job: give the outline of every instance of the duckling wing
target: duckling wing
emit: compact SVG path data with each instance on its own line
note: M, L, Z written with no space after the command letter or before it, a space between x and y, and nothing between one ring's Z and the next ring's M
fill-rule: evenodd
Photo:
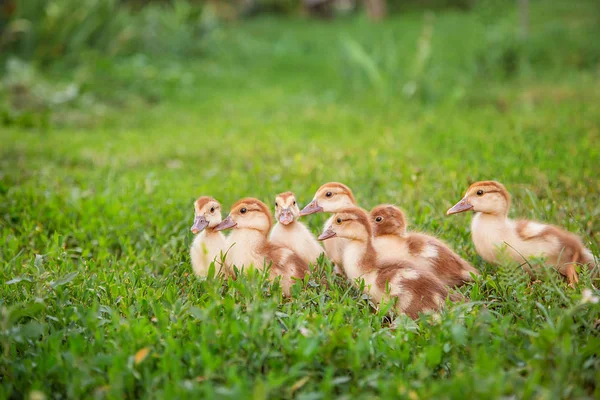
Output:
M553 262L571 262L585 264L592 266L594 262L592 254L584 245L580 237L572 233L552 225L546 225L531 221L522 220L516 222L516 232L518 237L523 241L527 243L544 243L547 248L546 253L551 256Z
M517 235L521 240L526 241L537 239L545 239L552 235L552 231L551 226L538 223L533 221L523 220L519 220L515 222L515 230Z
M415 269L411 263L407 262L401 262L399 263L388 263L381 265L377 272L377 278L376 285L380 291L386 291L389 284L389 295L399 297L399 310L415 320L418 316L419 312L434 311L439 311L443 306L448 293L446 288L441 281L432 274L427 271Z

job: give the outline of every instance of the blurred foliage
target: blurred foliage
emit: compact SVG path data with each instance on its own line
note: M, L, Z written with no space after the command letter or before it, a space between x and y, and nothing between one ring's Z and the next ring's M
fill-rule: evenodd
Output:
M183 73L172 74L174 60L200 56L203 50L203 37L215 21L205 10L203 3L178 0L131 4L117 0L18 0L3 8L3 20L0 44L0 71L4 72L0 85L0 121L6 125L15 124L28 127L46 127L55 122L75 122L85 119L85 114L96 118L105 112L105 100L118 105L142 100L151 103L156 102L176 82L181 82L189 77ZM163 73L159 73L160 60L170 60ZM152 67L146 68L149 58L156 60Z
M390 2L390 9L397 12L378 25L355 16L324 21L273 16L255 22L264 27L251 35L237 35L240 23L224 21L269 12L292 14L298 11L299 2L292 0L223 1L219 2L172 0L143 1L93 0L12 0L13 8L3 7L0 67L4 72L0 88L0 114L2 123L31 127L46 127L56 124L79 124L103 118L111 108L119 109L138 104L150 106L170 96L181 96L199 76L190 66L199 61L220 69L224 62L231 63L251 81L254 77L246 68L252 60L262 65L261 70L274 72L278 64L308 64L314 67L310 79L330 76L325 82L334 83L338 96L345 92L373 95L383 99L398 97L427 104L474 100L471 88L495 82L499 84L544 76L552 77L568 71L597 71L600 59L600 4L593 0L531 2L530 34L526 37L520 35L516 3L496 0L460 1L441 0ZM313 43L313 29L320 32L322 43ZM62 98L68 87L68 101L55 101Z
M6 73L1 81L0 90L0 97L3 101L0 105L2 124L9 125L13 123L27 127L47 127L49 123L49 117L53 108L71 101L78 96L78 89L76 85L63 85L53 84L42 78L32 66L16 59L10 59L6 66Z
M477 0L388 0L388 7L391 12L401 12L419 10L427 9L430 10L455 9L464 10L470 10L477 2Z
M153 3L136 11L130 9L117 0L18 0L3 28L1 46L2 53L17 56L25 60L34 60L39 66L58 62L66 64L80 63L90 51L96 51L109 56L120 56L142 53L166 56L178 56L198 53L201 49L201 38L203 33L202 6L182 0L165 3Z
M255 0L253 1L246 1L241 4L245 4L245 13L242 15L254 15L264 13L289 14L297 13L300 8L300 1L296 0Z
M444 100L462 98L466 87L488 82L503 82L537 76L553 76L566 71L595 71L600 64L600 41L595 39L600 36L600 4L587 0L567 4L560 2L532 3L531 8L531 32L526 38L520 35L516 8L493 0L479 0L466 15L446 13L443 19L437 18L438 13L428 11L413 19L404 19L402 28L397 27L379 30L377 42L365 35L363 43L345 37L341 39L342 46L340 71L353 88L363 89L369 87L388 96L404 95L427 103L434 103Z
M596 38L600 36L600 3L590 0L585 0L569 3L555 1L531 3L531 33L526 37L522 37L518 31L516 9L506 10L494 1L481 1L474 10L479 19L486 25L482 45L475 55L474 63L478 74L488 78L512 78L525 74L536 74L567 69L583 70L587 69L592 70L600 64L600 43Z
M152 61L149 57L143 54L116 59L99 56L90 57L87 62L75 68L68 79L61 78L61 72L42 74L34 65L15 58L9 59L6 64L6 71L0 82L0 124L32 128L46 128L65 125L86 126L100 122L112 112L119 112L125 108L148 107L168 97L174 97L189 89L196 79L181 63Z

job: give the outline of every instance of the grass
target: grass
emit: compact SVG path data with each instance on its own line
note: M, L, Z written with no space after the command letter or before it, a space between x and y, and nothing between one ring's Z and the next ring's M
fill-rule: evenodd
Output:
M0 293L0 398L44 397L51 398L170 398L200 396L226 398L501 398L598 398L600 394L600 310L598 304L583 303L582 291L593 283L584 273L577 288L570 288L554 273L532 284L515 265L491 266L477 256L469 235L469 216L445 217L445 210L457 201L472 180L497 179L506 184L514 199L512 215L555 223L581 235L594 254L599 255L600 129L598 70L573 68L505 79L461 78L457 71L477 59L478 38L465 40L464 57L444 48L460 39L454 27L477 33L483 28L467 14L441 13L432 22L431 58L421 75L395 74L395 68L411 65L423 27L422 15L407 15L374 27L357 18L329 23L264 19L216 31L210 40L218 43L204 59L191 59L178 67L192 78L157 105L126 106L102 119L44 129L3 128L0 167L1 280ZM391 201L405 208L414 229L437 234L483 272L481 278L463 290L473 302L448 308L439 321L424 318L414 322L384 309L375 312L361 293L331 274L331 264L322 260L314 275L295 286L293 299L285 299L257 273L231 280L193 277L188 254L194 199L203 193L217 197L226 209L242 196L255 196L271 204L276 193L293 189L302 205L309 201L319 185L333 179L349 184L365 208ZM401 91L407 82L415 82L425 96L409 97ZM320 231L325 214L304 219L315 233ZM396 58L386 56L396 37L399 41Z

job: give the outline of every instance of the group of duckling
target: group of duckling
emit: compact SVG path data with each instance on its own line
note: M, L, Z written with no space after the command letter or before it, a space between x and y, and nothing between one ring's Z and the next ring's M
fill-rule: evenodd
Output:
M335 265L336 272L343 274L354 284L364 279L364 289L376 303L396 297L397 310L415 319L419 313L439 311L445 304L449 289L473 280L479 271L459 256L440 239L427 234L407 231L404 213L395 205L379 205L367 212L358 206L351 189L342 183L331 182L320 186L310 203L300 210L293 192L280 193L275 200L275 227L269 207L256 198L244 198L234 204L228 216L222 221L220 203L212 197L202 196L194 202L195 218L191 230L196 236L191 246L191 258L194 271L198 276L207 275L211 262L221 266L224 273L232 273L234 266L241 268L253 266L259 270L270 265L270 279L279 278L283 293L288 296L295 279L302 279L323 252ZM496 263L512 260L521 264L531 273L529 258L543 259L547 265L553 265L572 285L578 281L577 265L593 268L595 261L591 252L586 249L578 236L557 227L526 220L513 221L507 218L510 205L510 195L502 184L494 181L483 181L472 184L459 202L447 211L447 215L470 211L476 212L470 228L477 253L487 262ZM332 213L322 232L317 239L297 218L319 212ZM230 236L225 237L221 231L232 229Z

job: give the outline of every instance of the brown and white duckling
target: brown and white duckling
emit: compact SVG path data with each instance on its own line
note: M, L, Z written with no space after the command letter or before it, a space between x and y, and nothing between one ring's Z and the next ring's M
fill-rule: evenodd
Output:
M267 238L272 226L272 216L267 206L259 200L254 198L244 198L233 205L229 215L215 229L219 231L227 229L233 229L227 240L229 250L227 254L226 263L230 268L234 265L240 268L253 266L260 270L271 264L270 274L272 280L277 276L281 276L281 284L284 295L289 296L291 287L294 283L293 278L302 279L308 271L308 265L291 249L272 243Z
M294 194L291 192L285 192L276 196L275 207L275 217L277 221L270 234L270 241L275 244L287 247L291 249L302 258L306 264L316 264L317 259L323 251L322 247L318 243L315 238L305 225L297 220L300 213Z
M447 289L434 275L425 270L420 270L408 261L383 262L379 260L378 255L373 245L372 230L368 214L362 209L354 207L339 212L333 215L331 223L323 233L319 236L319 240L330 240L334 238L344 238L348 242L344 245L343 262L343 268L347 277L354 282L361 277L365 283L365 289L377 303L389 296L398 297L398 303L399 310L415 320L418 316L418 312L437 311L443 307L445 299L448 294ZM387 291L389 286L389 295Z
M301 210L300 216L310 215L319 212L335 213L347 208L356 206L356 202L352 192L349 187L341 183L335 182L330 182L321 186L317 191L312 201ZM341 237L337 237L324 242L325 253L330 260L337 266L341 268L343 261L343 248L347 240ZM327 228L331 223L331 218L325 222L324 228Z
M369 215L373 229L374 241L374 246L379 256L381 261L407 260L413 262L418 268L427 270L433 274L445 284L451 286L458 286L472 280L471 273L478 275L478 271L454 252L442 241L432 236L420 233L407 232L405 215L398 207L391 205L379 205L372 209Z
M560 273L567 277L568 282L572 284L578 281L575 265L580 264L592 266L594 262L593 254L586 248L578 236L554 226L526 220L512 220L507 217L511 201L510 195L503 185L494 181L483 181L472 184L459 202L447 211L448 215L469 211L475 211L471 226L472 236L478 254L485 260L491 263L497 263L501 253L505 252L510 258L524 265L529 257L544 257L547 263L556 267Z
M225 252L226 248L226 240L223 234L214 229L221 221L221 208L220 203L213 198L207 196L203 196L194 201L195 218L191 230L196 236L193 241L190 250L192 265L195 274L199 276L206 276L211 263L214 261L217 272L220 268L221 254Z

